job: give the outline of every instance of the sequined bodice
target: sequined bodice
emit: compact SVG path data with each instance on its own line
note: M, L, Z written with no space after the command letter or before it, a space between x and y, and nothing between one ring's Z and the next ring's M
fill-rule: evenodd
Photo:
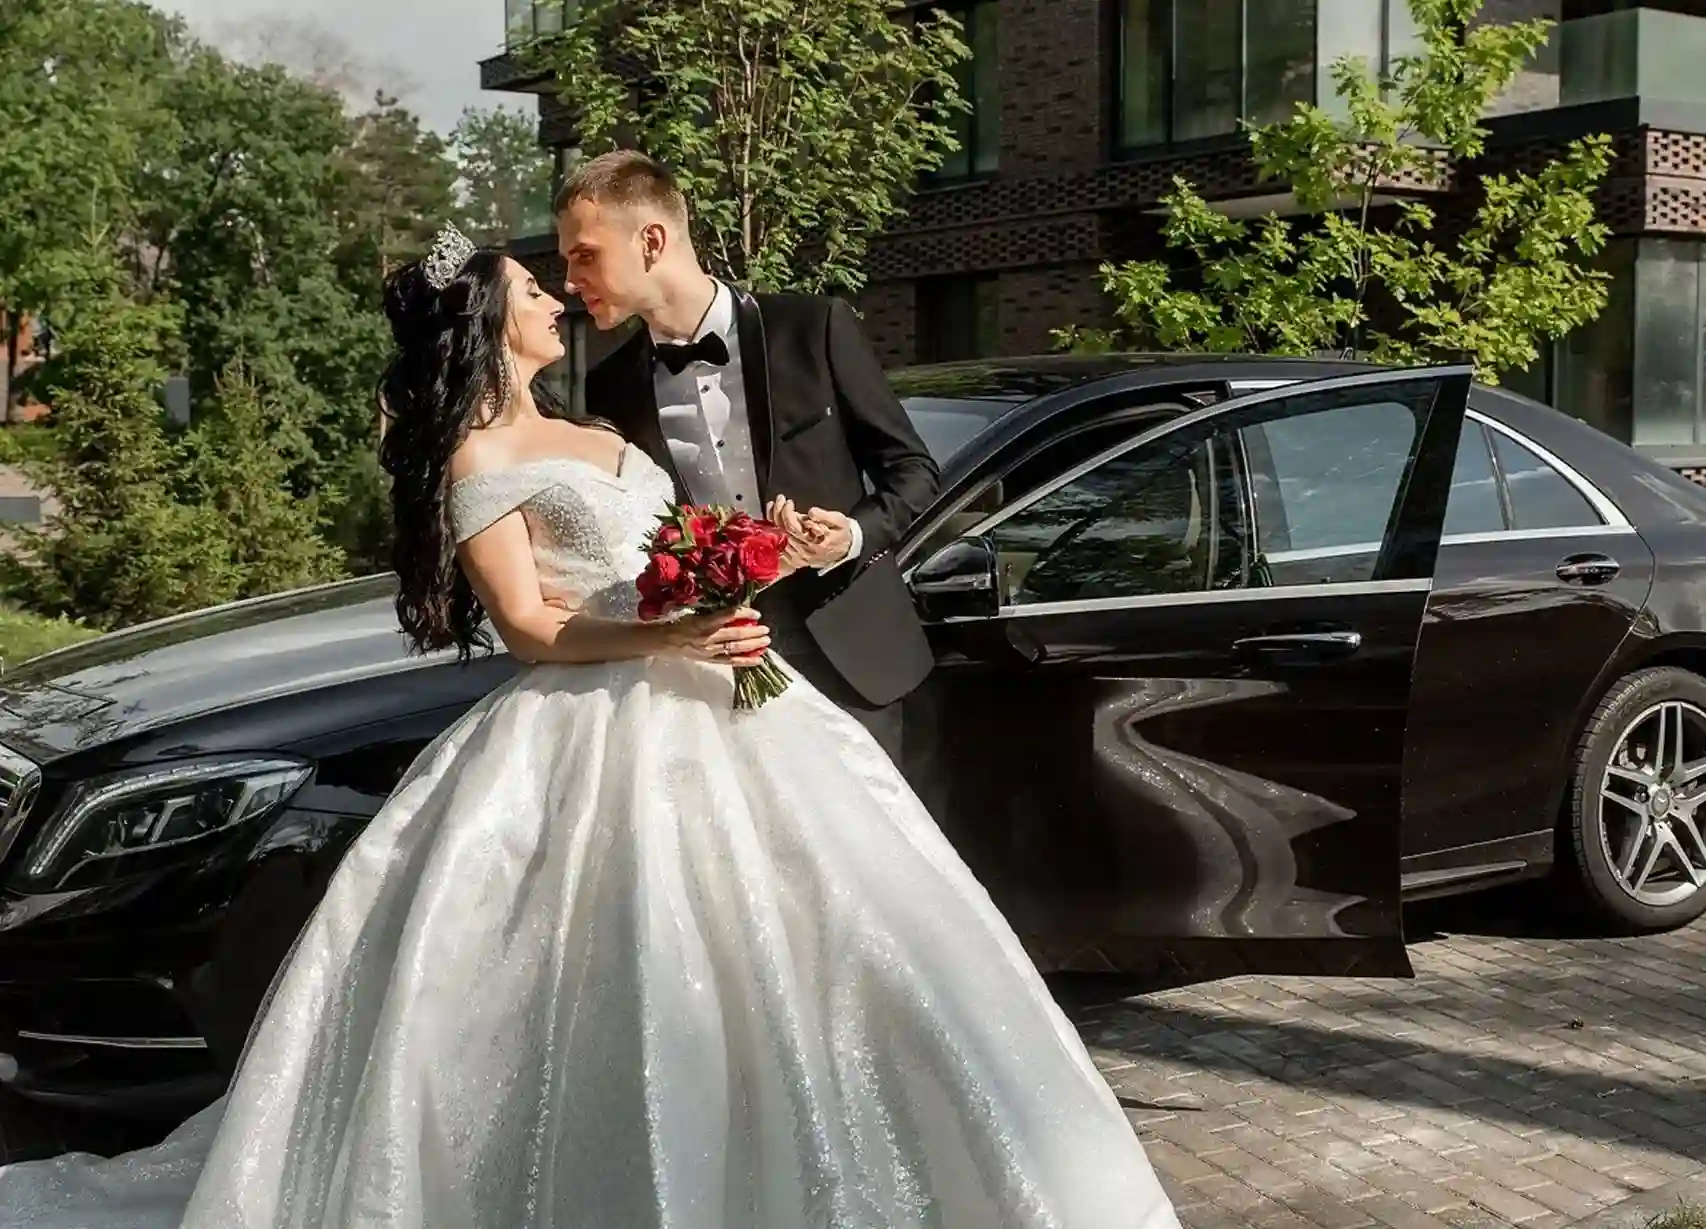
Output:
M592 463L570 457L550 457L473 475L456 483L450 494L450 510L456 541L462 543L517 509L525 516L541 584L584 601L587 613L628 619L636 615L637 599L633 582L645 565L643 545L657 524L657 517L675 497L670 477L630 442L624 449L615 475Z

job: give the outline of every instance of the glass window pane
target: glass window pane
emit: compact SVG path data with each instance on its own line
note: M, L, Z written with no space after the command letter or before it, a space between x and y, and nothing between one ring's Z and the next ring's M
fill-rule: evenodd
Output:
M1396 61L1401 57L1420 55L1424 49L1420 30L1407 0L1385 0L1387 25L1386 54L1387 71L1391 72Z
M1465 421L1460 437L1444 525L1445 535L1496 532L1504 530L1506 526L1486 429L1477 422Z
M998 3L986 2L977 5L971 12L972 83L971 98L973 103L971 168L974 173L987 173L997 169L1000 149L1001 113L998 24Z
M1639 9L1630 15L1638 19L1638 65L1639 93L1643 100L1698 102L1706 100L1706 80L1700 70L1702 59L1706 57L1706 18L1696 15L1652 9Z
M1633 437L1635 240L1613 240L1595 264L1611 274L1606 307L1596 320L1564 337L1556 346L1556 369L1553 384L1553 405L1627 444Z
M1530 450L1498 431L1493 431L1494 447L1510 498L1512 529L1527 530L1599 525L1603 523L1585 497L1564 477Z
M1318 0L1316 98L1319 105L1337 117L1344 118L1348 113L1337 96L1332 68L1341 59L1351 57L1360 59L1367 74L1378 76L1383 70L1383 0Z
M1124 0L1121 10L1120 141L1123 146L1132 147L1165 142L1167 138L1166 124L1167 68L1172 0Z
M1289 120L1299 103L1313 103L1315 96L1315 6L1291 0L1247 0L1245 12L1247 56L1244 113L1249 121L1258 125Z
M1522 68L1505 91L1489 104L1488 115L1508 114L1553 108L1559 105L1560 87L1560 38L1558 25L1563 7L1561 0L1511 0L1494 12L1484 11L1475 18L1474 24L1514 22L1540 18L1554 22L1547 40Z
M505 0L505 29L507 43L512 46L524 41L533 35L533 0Z
M1633 442L1638 445L1690 444L1696 441L1697 394L1700 326L1698 250L1694 243L1660 240L1642 240L1639 247L1636 269L1634 364L1634 403L1637 408Z
M1234 132L1238 125L1240 102L1240 62L1242 39L1240 12L1243 0L1190 0L1175 6L1174 114L1175 138L1186 140Z
M1379 547L1416 438L1416 417L1408 406L1392 401L1344 407L1280 419L1244 429L1246 448L1251 460L1260 548L1269 557L1355 547Z
M1244 565L1236 475L1224 449L1200 440L1139 449L1109 461L1052 493L994 529L1006 601L1015 605L1204 591L1225 570L1238 577Z

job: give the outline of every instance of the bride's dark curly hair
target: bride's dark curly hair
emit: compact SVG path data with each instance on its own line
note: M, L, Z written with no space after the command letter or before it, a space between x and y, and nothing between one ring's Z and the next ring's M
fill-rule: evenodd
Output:
M451 457L473 429L485 425L508 404L513 377L504 347L510 300L504 251L481 248L441 291L429 286L419 261L401 267L386 280L383 303L398 351L381 379L377 396L387 426L380 448L381 465L390 476L394 524L393 567L401 582L396 604L400 625L417 652L456 648L462 661L492 646L481 604L457 560L449 507ZM531 390L541 411L555 417L570 417L540 380Z

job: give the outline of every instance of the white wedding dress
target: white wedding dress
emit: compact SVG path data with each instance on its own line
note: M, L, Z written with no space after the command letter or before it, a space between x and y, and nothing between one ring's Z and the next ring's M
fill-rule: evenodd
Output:
M870 736L801 680L756 713L733 713L729 670L674 659L522 671L431 745L349 853L271 990L228 1095L155 1147L106 1161L79 1154L0 1169L0 1226L10 1229L1177 1229L1177 1220L1119 1106L1007 925ZM630 445L616 476L573 459L543 460L459 483L451 499L459 539L520 508L527 518L543 582L583 595L596 613L631 617L642 542L672 491L666 475Z

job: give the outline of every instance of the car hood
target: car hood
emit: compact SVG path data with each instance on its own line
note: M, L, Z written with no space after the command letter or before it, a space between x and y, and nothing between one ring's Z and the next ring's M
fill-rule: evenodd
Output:
M135 627L38 658L0 676L0 740L41 762L189 717L289 692L296 692L429 664L439 658L410 656L394 610L395 578L380 576L228 605Z

